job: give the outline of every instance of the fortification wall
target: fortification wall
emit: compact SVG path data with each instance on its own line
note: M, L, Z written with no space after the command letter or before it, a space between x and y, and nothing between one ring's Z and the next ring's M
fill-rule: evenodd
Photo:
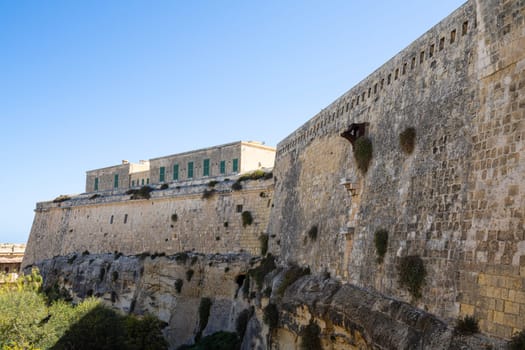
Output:
M239 191L231 191L232 180L219 182L205 199L203 193L212 189L205 183L195 184L153 191L150 199L131 200L129 195L122 192L114 194L108 193L97 197L90 194L81 195L60 203L48 202L38 203L26 253L24 257L23 266L56 256L77 252L104 253L117 251L128 255L146 252L162 252L168 254L186 251L196 251L202 253L214 253L247 252L253 254L260 254L259 236L266 232L273 191L273 180L260 180L243 182L243 189ZM244 211L250 212L253 218L252 224L243 226L242 215Z
M477 318L483 331L506 338L525 324L525 248L524 226L525 204L524 160L525 114L525 7L523 1L486 0L468 2L294 132L278 145L274 174L276 178L275 201L270 220L270 249L285 261L308 265L316 272L326 270L346 281L409 301L424 309L449 319L469 313ZM409 255L420 255L428 272L421 298L415 299L398 284L400 258ZM373 158L367 173L362 173L356 167L351 143L340 135L353 123L368 123L368 135L373 145ZM378 264L373 232L384 227L390 234L384 263ZM405 154L399 147L399 134L408 127L416 128L416 145L413 154Z

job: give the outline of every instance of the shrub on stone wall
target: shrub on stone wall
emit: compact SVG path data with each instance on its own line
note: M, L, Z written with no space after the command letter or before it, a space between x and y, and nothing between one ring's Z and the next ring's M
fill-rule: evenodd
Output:
M139 189L131 189L126 192L126 194L131 195L130 199L133 200L146 199L150 199L151 197L150 193L153 191L153 188L149 186L144 186Z
M276 304L272 303L270 303L264 308L263 313L263 321L270 329L274 329L278 326L279 318L279 312Z
M160 187L160 190L164 190L169 188L169 185L165 183L166 184L162 184Z
M479 331L478 320L473 316L467 315L463 318L458 318L457 323L456 321L455 331L460 334L466 335L471 334L478 333Z
M259 290L262 288L263 282L265 276L276 268L275 259L272 254L268 254L265 258L262 259L259 266L248 271L248 275L252 277L255 281Z
M213 189L207 190L209 189L205 189L203 192L202 197L202 199L207 199L211 198L215 194L215 190Z
M311 320L309 324L302 330L301 335L301 350L323 350L321 343L320 334L320 327L316 323Z
M237 181L233 183L231 187L233 189L231 190L237 191L242 190L242 184L238 181Z
M311 241L315 241L317 238L318 231L318 227L317 225L313 225L308 232L308 237L309 237Z
M373 146L371 141L368 137L362 136L355 141L353 145L353 150L354 158L356 162L358 169L365 173L367 172L373 153Z
M201 338L202 332L206 327L209 319L212 302L210 298L202 298L201 299L198 311L199 315L199 330L196 335L195 339L198 340Z
M414 298L421 298L421 289L424 283L426 275L426 270L423 262L420 256L415 255L413 256L406 256L401 258L398 265L399 281L400 285L408 290Z
M410 154L413 152L415 145L416 133L415 128L411 127L409 127L399 134L399 141L400 147L406 154Z
M522 332L516 333L514 334L511 339L508 343L508 349L511 350L521 350L525 349L525 330L520 331Z
M262 256L265 256L268 250L268 242L269 238L267 234L263 233L259 236L259 238L261 253Z
M208 182L207 186L211 188L215 187L218 183L218 181L214 180L212 180Z
M243 227L245 227L252 224L253 222L253 217L250 211L243 211L242 214L242 223Z
M385 255L387 251L388 241L388 231L384 229L380 229L375 232L374 237L374 241L378 258L378 263L382 263Z

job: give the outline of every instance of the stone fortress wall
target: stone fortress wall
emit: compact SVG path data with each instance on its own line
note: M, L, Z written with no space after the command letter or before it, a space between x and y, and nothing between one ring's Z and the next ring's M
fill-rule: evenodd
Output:
M144 253L160 253L173 254L178 252L193 251L212 254L219 253L223 254L245 252L255 255L260 254L261 245L259 237L266 232L273 193L273 180L261 180L242 182L242 190L232 191L233 180L219 181L212 190L206 181L197 181L170 187L162 190L157 186L150 199L133 199L122 190L117 193L101 194L85 193L60 202L51 201L38 203L29 241L24 258L23 267L42 260L71 253L99 253L118 252L128 255ZM250 212L253 222L249 225L243 225L242 212Z
M525 163L524 156L525 118L525 5L523 1L470 0L286 138L278 145L274 174L277 179L270 221L270 250L286 261L310 266L315 272L328 271L345 281L411 302L419 307L451 320L461 315L475 315L483 332L507 338L525 325ZM420 255L428 273L421 298L414 300L398 283L398 264L402 256ZM351 142L340 136L353 124L364 125L373 146L373 158L366 174L356 169ZM378 263L373 233L382 227L389 232L387 252L383 264ZM416 145L413 154L405 154L399 147L399 134L409 127L416 129ZM316 237L309 235L315 227Z

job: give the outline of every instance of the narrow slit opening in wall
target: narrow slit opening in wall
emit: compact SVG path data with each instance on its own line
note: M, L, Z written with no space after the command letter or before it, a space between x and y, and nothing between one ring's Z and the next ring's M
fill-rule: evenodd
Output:
M347 101L346 106L346 112L348 112L349 108L349 104Z
M359 101L360 97L358 94L356 101L356 106L360 105L359 104Z
M407 63L404 63L402 67L402 75L405 75L406 73L407 67Z
M365 99L365 92L362 93L362 98L361 98L363 102Z
M420 53L420 63L423 63L424 61L425 53L426 52L422 51Z
M412 57L411 64L411 69L414 69L415 67L416 61L416 57Z
M396 68L394 78L394 80L397 80L399 75L399 68Z
M129 214L125 214L123 223L126 224L127 223L128 215Z
M456 31L455 29L451 31L450 36L450 42L451 44L455 42L456 36Z
M384 86L384 79L385 78L381 79L380 85L380 89L382 90Z
M467 34L468 30L468 21L465 21L462 26L462 34L463 36Z
M429 56L430 58L433 57L435 46L436 45L432 44L430 46L429 52Z
M391 81L391 76L393 75L389 74L387 78L387 85L390 85Z
M374 85L374 94L378 93L377 92L378 85L376 82Z
M110 224L113 224L114 217L115 216L111 215L110 220Z
M445 37L443 37L440 39L439 46L439 51L442 51L444 48L445 41Z
M368 88L368 98L370 98L371 94L371 88Z
M352 100L350 105L350 109L353 109L354 105L354 100Z

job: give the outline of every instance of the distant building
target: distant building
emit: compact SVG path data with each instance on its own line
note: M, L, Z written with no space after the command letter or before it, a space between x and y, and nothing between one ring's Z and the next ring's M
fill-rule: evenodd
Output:
M138 187L151 184L158 184L182 181L191 181L197 179L234 175L264 168L273 168L275 156L275 148L267 146L259 142L249 141L240 141L202 149L155 158L137 163L131 163L123 160L122 164L99 169L91 170L86 172L86 192L93 192L114 190Z
M13 281L18 277L18 273L20 269L26 246L25 244L0 244L0 284L3 283Z

